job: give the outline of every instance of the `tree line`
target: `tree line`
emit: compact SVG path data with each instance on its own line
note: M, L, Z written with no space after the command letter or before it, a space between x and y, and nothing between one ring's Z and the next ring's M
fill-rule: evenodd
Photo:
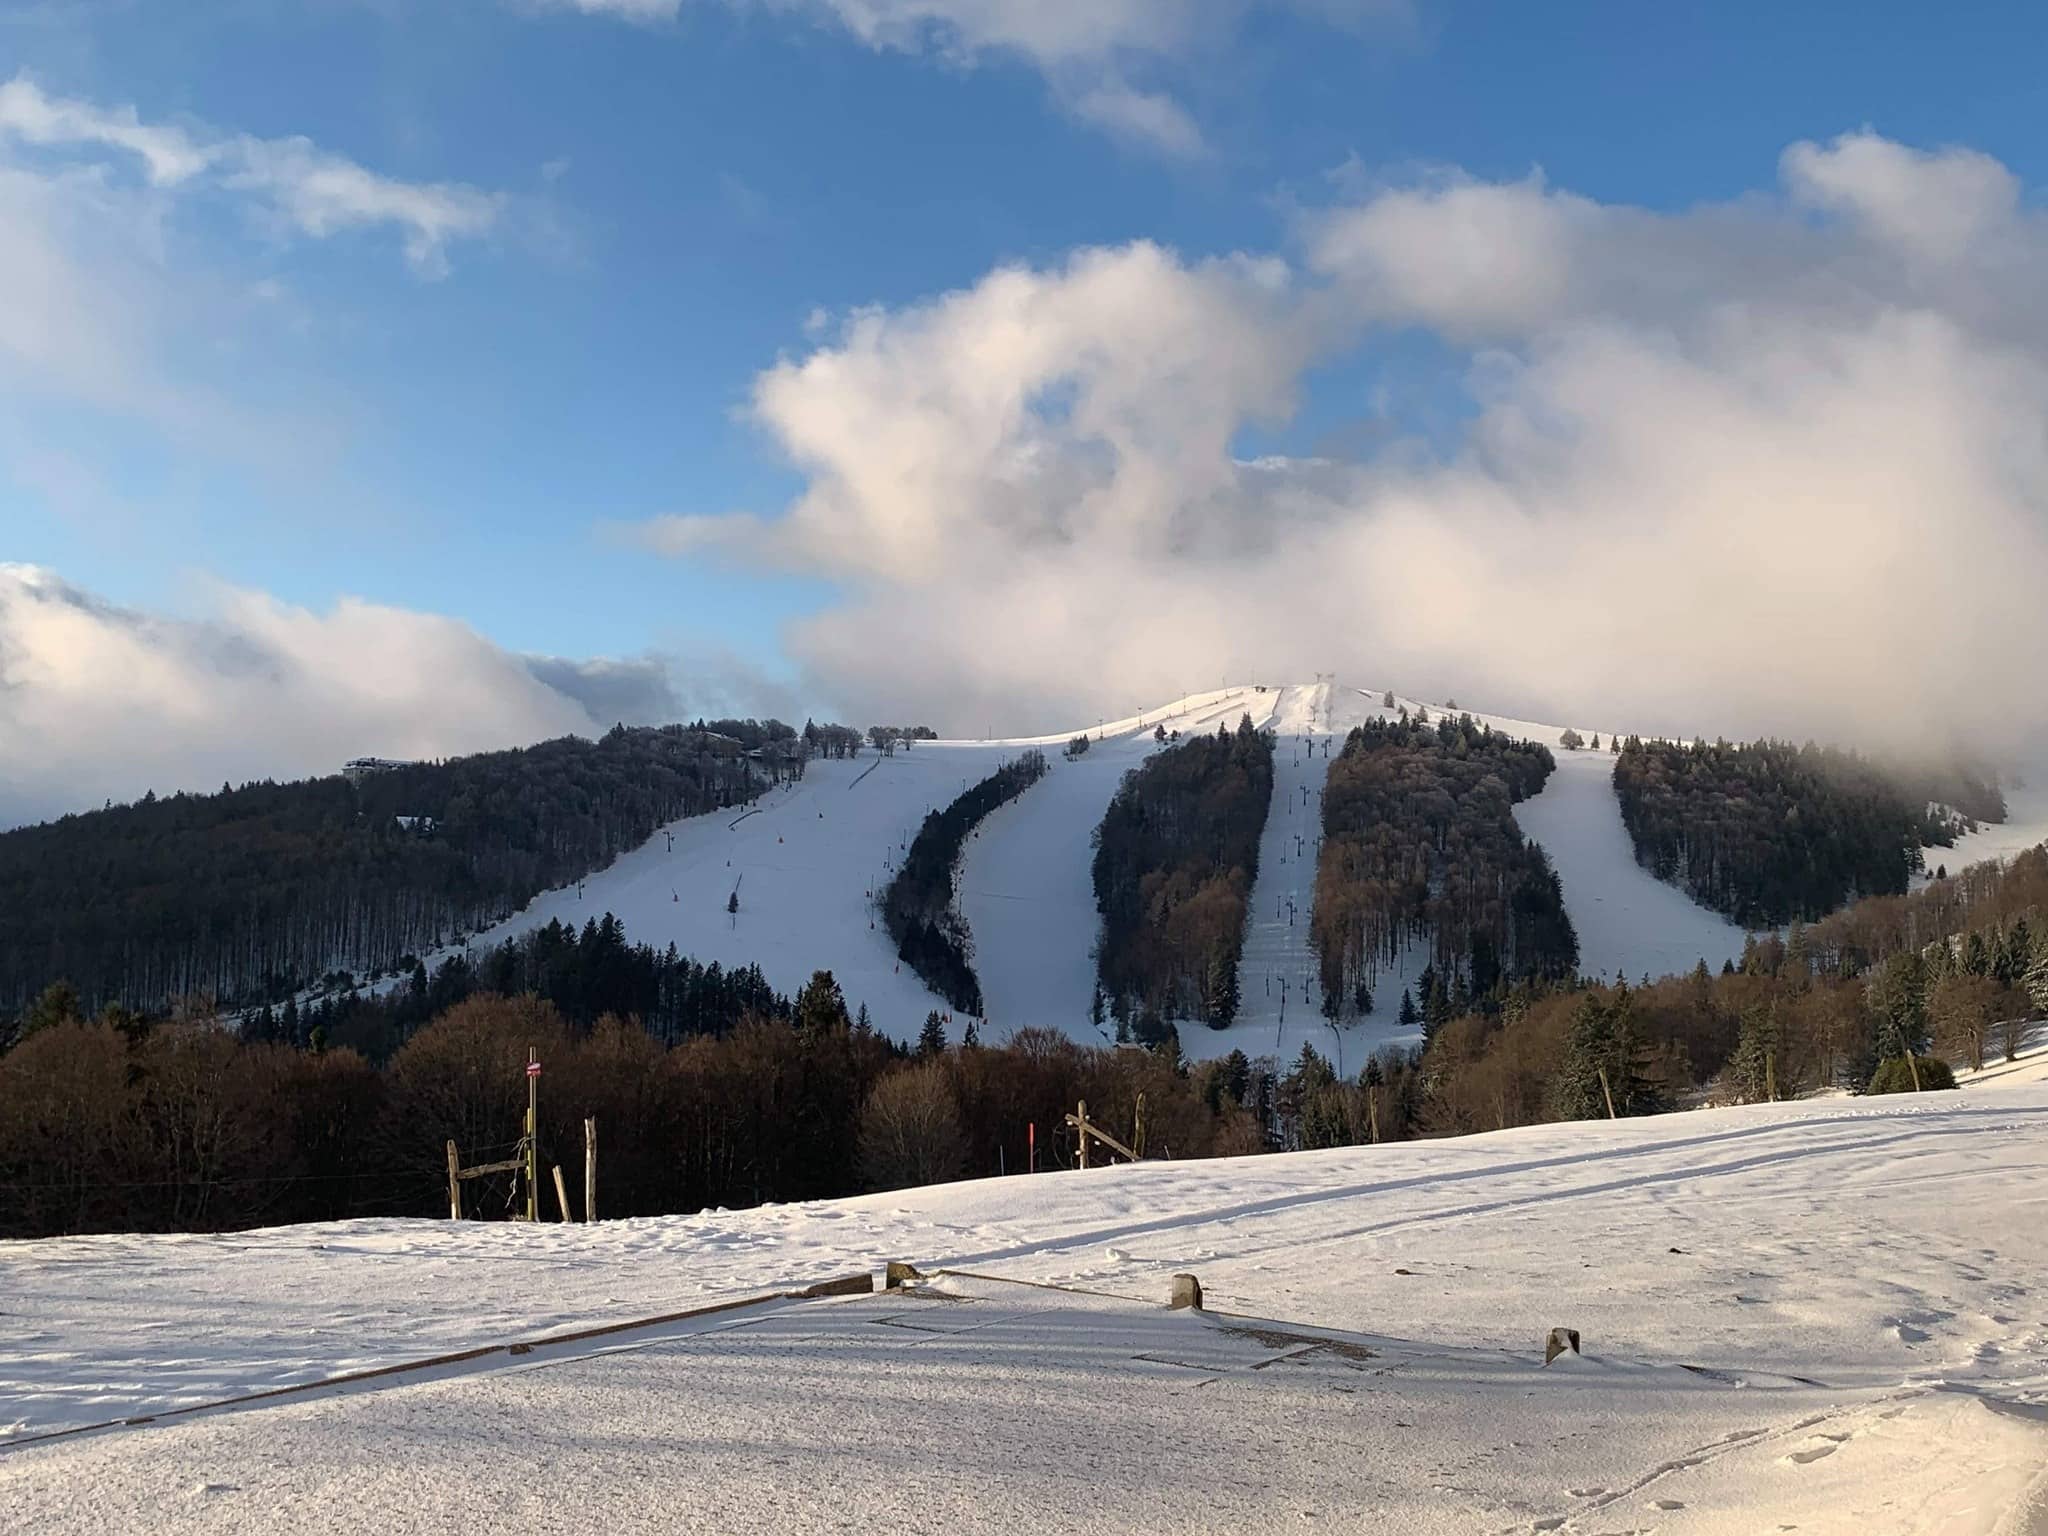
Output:
M966 839L989 813L1023 793L1049 770L1043 752L1027 750L972 786L943 809L928 813L881 901L885 925L902 961L959 1013L980 1016L984 1011L981 989L971 964L972 942L966 921L957 906L956 870Z
M1923 863L1923 847L1949 845L1979 820L2003 821L2006 807L1994 780L1963 768L1896 770L1851 751L1765 739L1751 743L1647 741L1631 736L1615 759L1614 783L1622 817L1643 868L1749 929L1819 918L1857 897L1903 893Z
M1397 720L1373 719L1350 733L1326 780L1312 928L1327 1016L1337 1020L1370 1010L1377 974L1417 941L1431 945L1430 968L1446 995L1486 996L1520 978L1567 978L1577 970L1578 948L1557 877L1541 847L1521 835L1511 807L1539 791L1556 764L1548 748L1497 732L1465 715L1410 719L1404 711Z
M615 1012L651 952L623 944L612 923L551 931L428 976L426 1001L400 993L350 1007L432 1011L381 1060L315 1027L294 1040L273 1028L231 1029L201 1007L150 1018L113 1005L86 1019L74 990L50 987L0 1040L0 1237L102 1230L204 1230L370 1214L436 1215L445 1209L445 1142L453 1138L471 1163L509 1156L524 1105L526 1050L538 1048L544 1064L540 1148L543 1167L577 1155L583 1116L601 1119L600 1208L617 1217L833 1195L1023 1169L1034 1125L1043 1167L1072 1160L1061 1118L1076 1100L1149 1155L1183 1158L1385 1141L1793 1095L1836 1084L1874 1093L1943 1086L1951 1068L2017 1052L2026 1023L2048 1012L2048 849L1752 941L1738 964L1640 983L1525 978L1470 998L1420 1049L1384 1051L1347 1079L1310 1047L1284 1067L1239 1053L1191 1067L1169 1031L1156 1049L1095 1050L1038 1029L991 1048L929 1028L914 1053L879 1034L824 972L786 1001L746 971L737 985L758 995L700 1033L670 1034ZM467 1187L471 1214L507 1215L517 1193L505 1176ZM716 969L681 964L678 984L705 988ZM528 991L479 990L479 977Z
M1172 1020L1193 1019L1221 1028L1234 1020L1240 1001L1239 969L1249 894L1256 877L1259 842L1273 794L1273 740L1253 727L1247 713L1234 732L1221 725L1214 736L1198 734L1156 752L1123 779L1095 833L1092 878L1103 927L1097 955L1100 1003L1141 1041L1159 1040Z
M644 841L663 823L747 802L775 775L801 772L801 760L763 763L746 755L745 737L710 728L620 728L595 742L569 737L522 749L389 768L352 781L342 776L142 800L0 835L0 1010L18 1007L54 978L67 978L92 1009L110 1002L145 1010L176 996L206 993L226 1002L258 1004L297 993L332 972L376 973L503 919L543 890L578 880ZM778 723L716 722L769 742Z
M1621 1116L1705 1103L1783 1099L1831 1086L1860 1092L1943 1085L1953 1070L2016 1054L2031 1023L2048 1013L2048 849L2035 849L2006 864L1984 863L1904 897L1867 898L1815 924L1753 938L1740 961L1662 979L1520 987L1442 1022L1423 1049L1391 1065L1394 1078L1414 1077L1405 1113L1387 1116L1387 1134L1453 1134L1565 1118L1603 1118L1610 1093Z
M103 1230L202 1231L366 1215L436 1216L447 1211L445 1143L454 1139L466 1164L511 1158L521 1129L529 1048L541 1058L539 1156L547 1211L555 1210L547 1168L580 1158L583 1117L600 1121L599 1213L615 1218L825 1197L960 1177L1025 1172L1034 1138L1042 1169L1072 1165L1074 1148L1062 1117L1084 1098L1093 1118L1145 1143L1148 1154L1184 1158L1263 1150L1279 1141L1278 1096L1262 1072L1215 1063L1190 1069L1168 1052L1082 1048L1054 1031L1024 1030L1003 1047L931 1042L913 1054L850 1014L834 978L818 972L781 1014L748 1012L732 1030L665 1043L638 1023L608 1012L582 1027L546 998L478 992L439 1012L381 1064L347 1045L297 1046L224 1029L216 1018L65 1017L34 1028L0 1058L1 1238ZM512 1174L464 1184L467 1213L503 1219L520 1203Z

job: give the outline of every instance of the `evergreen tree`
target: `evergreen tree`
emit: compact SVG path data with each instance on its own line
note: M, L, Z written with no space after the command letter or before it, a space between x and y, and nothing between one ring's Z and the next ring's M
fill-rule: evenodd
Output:
M1624 1117L1655 1112L1664 1106L1642 1073L1633 998L1625 984L1606 996L1590 992L1581 1002L1568 1029L1563 1055L1551 1086L1551 1108L1560 1119L1606 1118L1610 1096L1615 1115Z
M1926 1009L1928 988L1927 965L1918 951L1907 951L1890 957L1866 984L1866 1002L1874 1020L1876 1053L1880 1059L1924 1054L1927 1048Z
M1422 1021L1425 1043L1433 1042L1438 1033L1454 1016L1450 996L1440 977L1432 977L1425 998Z
M850 1021L842 990L830 970L818 970L801 990L795 1001L795 1021L798 1031L805 1036L817 1037L850 1027Z
M1752 1005L1743 1010L1735 1054L1730 1066L1730 1075L1746 1102L1761 1102L1771 1097L1774 1089L1775 1059L1780 1043L1780 1033L1775 1007Z
M1411 990L1404 988L1398 1013L1398 1022L1403 1029L1412 1029L1421 1021Z
M2044 932L2042 939L2038 942L2025 978L2025 990L2034 1010L2038 1013L2048 1014L2048 932Z
M937 1010L933 1010L928 1013L919 1036L917 1051L920 1056L933 1056L944 1052L947 1044L943 1023Z

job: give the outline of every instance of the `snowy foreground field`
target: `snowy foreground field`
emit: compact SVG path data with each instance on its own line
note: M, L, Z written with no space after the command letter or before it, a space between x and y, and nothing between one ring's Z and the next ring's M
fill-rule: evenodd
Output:
M0 1246L0 1531L894 1531L1929 1532L2037 1536L2048 1529L2048 1090L2039 1055L1953 1095L1781 1105L1519 1130L1453 1141L1015 1178L826 1203L577 1227L367 1221L211 1237L103 1237ZM513 1352L502 1347L872 1271L891 1258L960 1271L914 1293L770 1302ZM225 1398L481 1346L501 1346L469 1359L232 1407ZM1208 1288L1207 1315L1164 1311L1169 1275L1187 1270ZM1581 1329L1585 1354L1542 1366L1549 1326ZM190 1413L37 1441L34 1435L182 1409Z

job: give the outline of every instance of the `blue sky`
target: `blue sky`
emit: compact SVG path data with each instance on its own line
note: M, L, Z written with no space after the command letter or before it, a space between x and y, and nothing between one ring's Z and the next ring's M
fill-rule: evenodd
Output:
M189 0L178 5L0 0L0 81L207 143L303 140L393 185L458 188L491 202L487 225L409 255L403 221L279 213L224 169L160 189L105 139L51 143L0 133L0 162L123 224L128 258L80 275L134 345L74 389L28 363L0 375L0 553L137 613L206 619L216 581L323 614L341 597L459 619L508 652L622 658L657 654L769 684L769 702L826 708L850 690L789 637L876 577L858 561L722 552L696 534L649 548L648 520L745 513L774 521L820 477L748 409L763 371L830 349L863 306L900 317L1010 265L1054 272L1082 248L1157 241L1189 265L1242 252L1305 272L1317 218L1395 187L1528 179L1599 205L1666 212L1787 201L1779 156L1863 128L1920 153L1967 145L2030 189L2047 173L2048 42L2022 6L1510 4L1100 0L1123 30L1104 43L1082 25L1048 34L1023 0L787 0L559 0ZM1410 315L1294 363L1279 410L1249 409L1228 430L1236 454L1366 459L1389 440L1451 456L1475 414L1473 337ZM88 223L60 250L93 264L110 243ZM1159 114L1146 133L1101 105L1105 91ZM910 19L864 36L862 15Z

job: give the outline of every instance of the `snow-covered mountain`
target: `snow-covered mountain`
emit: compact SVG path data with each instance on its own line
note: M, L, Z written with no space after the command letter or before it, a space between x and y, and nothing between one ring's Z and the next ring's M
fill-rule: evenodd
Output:
M960 872L960 904L972 932L991 1040L1022 1026L1049 1026L1096 1044L1106 1037L1089 1019L1098 921L1090 878L1091 838L1122 776L1157 749L1156 731L1212 731L1246 716L1279 736L1274 802L1267 821L1242 970L1243 1014L1230 1030L1183 1029L1188 1055L1295 1053L1305 1041L1353 1069L1378 1047L1407 1041L1392 1004L1424 960L1413 953L1381 980L1378 1012L1336 1031L1317 1012L1308 924L1322 783L1345 734L1370 718L1446 704L1328 684L1245 685L1192 695L1133 716L1051 736L921 742L892 756L813 760L802 781L773 790L754 813L679 820L586 881L547 893L470 944L492 944L557 918L576 925L610 910L634 940L727 965L758 963L776 988L793 992L816 969L832 970L852 1006L865 1003L878 1027L908 1039L941 1001L897 961L874 905L925 816L1025 747L1045 749L1054 766L1045 779L988 818L966 846ZM1489 726L1556 748L1559 766L1541 793L1515 809L1521 828L1544 846L1559 872L1586 973L1666 974L1740 954L1743 932L1637 866L1614 799L1608 753L1560 749L1564 726L1468 711ZM1090 737L1089 751L1069 762L1059 751L1075 733ZM1576 725L1587 739L1611 725Z

